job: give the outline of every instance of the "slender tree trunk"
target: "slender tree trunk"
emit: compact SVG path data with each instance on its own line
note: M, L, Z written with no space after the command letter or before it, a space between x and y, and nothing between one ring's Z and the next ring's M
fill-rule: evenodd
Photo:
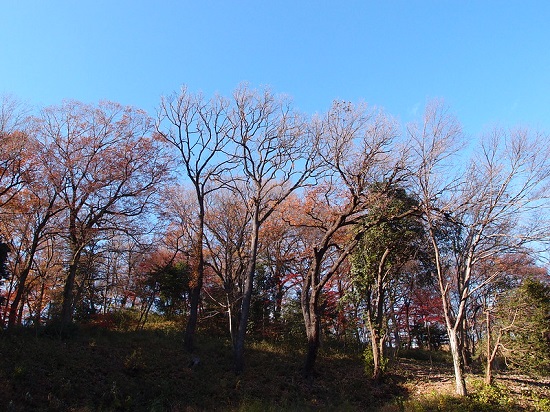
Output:
M461 352L463 359L463 363L464 367L469 367L471 364L471 353L470 345L471 343L468 335L467 324L467 319L464 317L462 321L462 325L460 329L460 337L459 341L461 342Z
M398 320L398 318L392 308L392 311L391 315L393 326L393 330L392 330L395 343L395 356L400 350L402 345ZM389 324L387 327L388 327L389 330ZM390 342L390 346L391 348L391 344Z
M491 342L491 332L490 317L490 313L488 309L486 312L486 326L487 330L486 343L486 359L485 382L486 385L490 385L493 383L492 368L493 359L492 355Z
M156 291L155 290L150 298L150 299L145 302L145 305L142 304L142 307L140 311L140 316L136 330L141 330L144 326L147 321L148 315L154 303L156 295Z
M307 350L303 373L306 378L311 378L314 372L314 368L320 345L321 319L321 311L318 300L320 291L317 289L319 282L319 277L320 263L323 255L322 251L316 250L314 259L312 265L309 269L304 279L302 287L301 304L307 340Z
M405 321L407 336L407 348L409 351L412 347L412 336L410 324L410 317L409 308L410 304L407 302L405 305Z
M373 365L372 378L375 383L379 383L381 381L383 373L382 367L383 355L383 344L384 340L380 334L382 317L380 313L374 314L373 310L375 306L379 311L380 309L379 303L383 298L378 294L378 302L374 305L368 305L368 323L371 340L371 346L373 361Z
M200 302L200 296L203 282L202 279L197 280L197 285L192 288L190 292L190 311L184 335L184 348L191 353L194 349L194 340L197 322L198 322L198 310Z
M241 310L239 316L239 322L235 346L234 349L234 372L239 375L244 369L244 347L252 297L253 286L258 246L259 227L258 208L256 207L252 221L251 246L251 254L247 269L243 293L243 297L241 303Z
M19 306L19 308L17 316L17 324L20 325L22 324L23 315L24 305L25 307L25 302L21 302L23 303ZM27 301L27 306L28 304L28 299Z
M452 356L453 360L453 364L455 376L455 382L456 394L460 396L466 396L467 394L464 373L463 360L460 347L458 334L455 328L448 328L449 343Z
M238 321L238 315L235 309L235 303L233 293L227 293L228 323L231 340L232 344L235 349L236 346L237 339Z
M190 294L190 311L184 335L184 348L191 353L194 349L194 341L199 312L200 299L203 283L203 271L202 252L199 258L197 278L194 285L191 289Z
M197 188L197 193L199 205L199 226L197 236L195 241L195 245L197 261L196 272L195 274L196 278L190 293L190 312L184 335L184 346L187 351L192 352L194 349L194 340L199 313L200 297L202 289L204 276L204 253L203 249L204 227L204 217L205 213L204 208L204 202L198 193L200 192Z
M376 278L376 287L374 299L374 302L372 302L373 295L369 292L368 296L370 301L368 304L368 319L371 335L371 340L373 356L373 373L372 378L374 382L379 383L381 380L383 372L382 368L383 348L383 343L384 339L381 336L384 318L385 289L384 277L385 273L384 268L386 260L390 252L390 251L387 247L384 253L380 260L378 267L378 272Z
M8 328L14 328L17 324L19 310L23 297L24 291L25 293L26 280L30 271L30 264L27 264L23 270L20 275L19 280L14 298L10 306L8 320Z
M490 317L491 315L490 310L486 310L486 324L487 332L486 355L485 385L493 385L493 376L494 362L499 349L500 343L502 336L503 329L501 329L495 338L494 345L492 348L492 330ZM510 324L510 328L513 323Z
M277 289L275 299L274 315L274 319L275 323L279 322L281 318L282 305L282 301L284 293L282 284L280 280L280 278L277 283Z
M41 324L41 314L43 303L45 291L45 283L43 279L41 286L39 299L37 305L36 313L35 326L36 327L38 328Z
M9 303L14 292L16 288L15 283L15 278L14 276L10 276L9 286L8 286L6 295L5 296L5 301L2 319L2 323L1 326L5 325L8 318L10 305Z
M372 378L375 383L380 383L382 376L382 353L381 348L382 344L382 340L378 331L376 330L371 330L371 343L373 358L373 369Z

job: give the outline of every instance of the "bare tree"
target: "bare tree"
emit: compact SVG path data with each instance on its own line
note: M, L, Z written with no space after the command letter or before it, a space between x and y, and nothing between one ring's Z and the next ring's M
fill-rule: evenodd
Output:
M157 132L162 139L176 148L186 176L190 181L195 193L197 208L197 220L193 256L194 260L190 312L184 336L184 345L189 352L193 350L194 338L198 316L198 310L203 282L205 264L204 255L205 199L217 186L212 184L213 179L218 176L225 166L226 160L223 151L234 131L233 126L228 119L228 102L220 97L205 101L201 95L192 95L184 86L178 94L162 99L160 107L157 125Z
M238 197L231 191L221 190L210 199L207 212L207 233L206 242L208 254L207 264L221 282L225 299L218 299L210 294L210 298L227 313L229 330L233 346L236 346L238 327L239 315L245 280L245 273L248 263L248 242L250 238L250 216L246 207Z
M548 164L548 145L545 140L520 130L509 133L497 130L485 137L479 150L475 151L471 161L463 170L455 163L449 162L460 148L461 126L442 104L431 104L427 109L422 126L410 126L409 132L415 144L418 163L417 176L417 190L433 250L440 294L442 298L445 321L453 358L457 395L466 395L462 350L464 342L464 322L469 299L476 290L484 287L498 276L498 271L480 279L474 277L476 266L485 260L500 254L524 250L528 242L546 237L546 225L535 227L529 219L529 214L544 206L547 196L545 192L549 171Z
M291 109L288 99L277 97L268 90L254 91L245 86L241 86L233 93L234 107L230 117L235 133L232 137L234 151L232 155L234 167L227 176L226 185L238 195L246 206L251 219L249 247L249 259L247 267L236 342L234 350L235 360L235 373L241 373L244 365L244 347L258 252L260 227L291 193L307 184L316 171L315 165L317 146L314 135L308 134L305 120Z

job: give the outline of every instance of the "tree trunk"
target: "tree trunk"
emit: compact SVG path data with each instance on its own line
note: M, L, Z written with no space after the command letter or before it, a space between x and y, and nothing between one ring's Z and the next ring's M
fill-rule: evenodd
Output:
M45 281L43 280L41 284L41 286L39 298L36 310L35 327L40 327L41 323L41 314L43 303L45 291Z
M463 359L463 363L464 367L468 368L471 364L471 353L473 353L470 348L471 342L468 335L467 320L465 316L462 321L462 325L460 329L460 335L459 342L461 342L461 351Z
M486 362L485 385L492 385L492 364L491 351L492 353L491 346L491 334L490 315L490 311L486 309L486 326L487 332L486 341L487 339L486 348Z
M493 384L492 363L493 363L489 356L487 359L487 361L485 373L485 383L488 387L489 386ZM488 349L489 351L491 350L489 349Z
M149 300L148 300L143 304L142 302L142 306L140 310L140 315L136 329L137 330L142 330L144 326L147 321L148 315L154 303L155 298L156 294L156 291L153 291L153 293Z
M306 378L311 378L314 372L314 368L320 345L320 334L321 324L319 315L315 304L311 303L306 311L304 311L304 316L307 340L307 350L303 373Z
M25 289L27 278L31 270L34 259L39 243L42 232L49 218L49 213L39 224L36 230L34 230L32 243L27 257L25 266L21 272L17 289L16 294L10 308L8 322L8 328L15 326L17 322L17 313L22 300ZM50 208L53 204L53 200L50 205Z
M204 274L204 253L203 249L204 227L204 215L205 215L203 199L199 196L200 190L197 188L197 194L199 206L199 227L196 240L195 239L196 258L197 256L196 278L190 294L190 312L184 335L184 346L187 351L192 352L194 349L194 339L199 312L200 296L202 290Z
M412 347L412 333L410 325L410 317L409 308L410 304L407 300L407 302L405 305L405 321L407 337L407 348L409 351Z
M191 353L194 349L194 338L197 324L198 320L198 310L200 302L200 296L202 288L202 279L200 279L198 284L191 289L190 298L190 311L184 335L184 348Z
M255 272L256 261L258 246L259 227L258 208L256 208L254 217L252 220L251 247L251 255L246 272L246 276L241 304L241 310L239 316L239 322L234 351L234 372L239 375L244 369L244 347L252 297L253 283Z
M382 340L377 330L371 330L371 343L373 358L373 369L372 378L375 383L379 383L381 380L383 371L382 370L382 355L383 357L382 348Z
M236 346L237 339L238 321L238 316L237 311L235 306L233 293L228 293L227 292L228 323L231 340L234 349Z
M66 277L63 293L63 299L60 319L62 328L66 326L72 322L73 318L73 311L74 289L75 281L76 277L77 267L76 261L74 261L69 267L67 278Z
M74 289L76 277L82 251L83 243L78 241L77 231L76 216L75 212L71 210L69 218L69 243L72 256L64 286L62 306L60 317L61 325L61 329L71 323L73 319Z
M465 380L464 375L463 360L457 332L455 328L449 329L448 327L448 331L450 348L453 360L453 364L455 376L455 386L456 394L460 396L466 396L467 394Z
M486 322L487 334L486 357L485 384L489 386L493 384L493 376L494 362L499 349L500 343L502 336L503 329L501 329L495 338L494 342L494 346L492 348L492 331L490 315L491 316L490 310L486 310Z
M247 275L241 307L234 350L234 372L239 375L244 369L244 348L248 321L250 310L252 292L254 271L253 268Z
M276 323L277 323L281 320L282 304L283 297L284 293L282 283L279 278L277 284L277 289L275 298L275 302L274 313L273 312L275 324Z
M19 310L25 289L26 280L30 271L30 264L28 264L21 273L14 298L12 302L9 310L8 323L8 329L14 327L18 324L17 320Z

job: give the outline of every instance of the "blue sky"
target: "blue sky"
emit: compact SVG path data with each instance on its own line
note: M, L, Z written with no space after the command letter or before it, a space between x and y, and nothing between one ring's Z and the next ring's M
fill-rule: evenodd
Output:
M0 0L0 93L10 93L34 105L59 104L64 98L92 102L106 99L143 108L153 114L161 96L177 90L185 83L193 91L228 95L243 80L255 87L267 85L274 91L292 96L297 108L309 114L326 110L333 99L364 101L384 108L403 122L411 121L430 98L443 98L458 116L468 133L474 135L493 125L526 125L550 131L550 1L415 1L281 0L265 1L71 0Z

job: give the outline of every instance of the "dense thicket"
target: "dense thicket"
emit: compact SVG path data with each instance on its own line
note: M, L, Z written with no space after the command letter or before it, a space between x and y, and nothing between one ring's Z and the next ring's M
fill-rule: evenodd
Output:
M521 129L491 131L470 147L465 145L460 124L440 102L430 103L420 121L403 127L383 111L366 105L335 101L326 113L310 117L297 112L286 98L240 86L230 98L204 98L185 89L162 101L156 120L137 109L105 101L95 106L72 101L33 112L8 96L1 99L0 148L0 255L1 262L0 319L4 328L58 324L61 332L72 322L97 322L115 314L133 312L139 329L152 313L186 318L185 347L192 352L198 322L224 323L233 346L235 372L244 370L246 335L253 332L275 341L289 336L307 342L304 374L312 375L321 341L327 336L368 347L375 380L382 379L384 359L403 348L437 349L447 344L454 361L457 394L466 394L463 370L478 357L493 365L497 353L519 366L531 341L511 332L520 322L507 319L502 306L531 299L543 302L524 279L537 278L542 291L549 280L540 262L548 234L549 140L543 134ZM529 317L542 346L548 337L548 308Z

